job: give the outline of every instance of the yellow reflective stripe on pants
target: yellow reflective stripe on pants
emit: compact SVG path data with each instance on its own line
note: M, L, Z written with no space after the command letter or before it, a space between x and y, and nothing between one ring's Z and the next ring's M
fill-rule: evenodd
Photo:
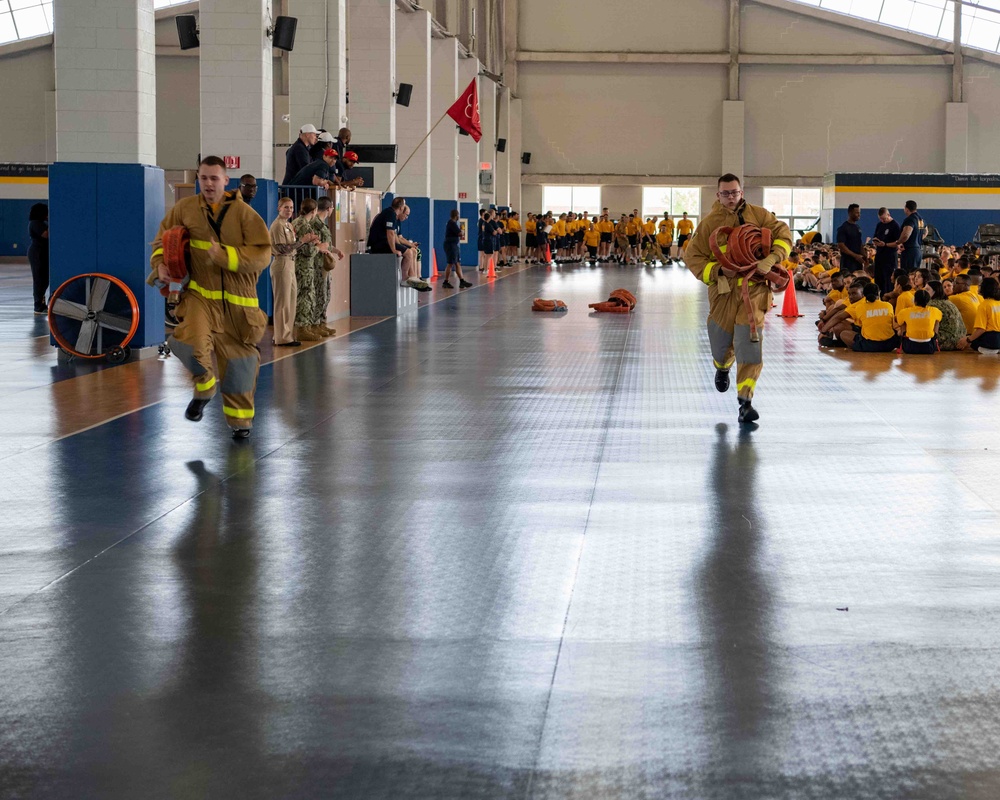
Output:
M776 239L774 243L782 248L786 252L786 256L790 254L792 249L792 245L782 240Z
M228 245L223 245L227 254L227 268L231 271L237 271L238 267L238 254L236 248Z
M216 384L216 378L213 376L207 381L203 383L196 383L196 390L200 392L205 392L211 390Z
M224 298L227 302L246 307L259 307L259 300L257 297L249 298L231 294L228 292L224 292Z
M747 379L737 384L737 390L741 392L744 388L748 388L754 390L756 386L757 381L753 379Z
M252 419L255 413L253 409L238 409L223 405L224 414L231 417L239 419Z
M259 299L256 297L250 298L237 295L225 291L217 290L207 290L192 279L188 285L190 289L200 294L207 299L214 300L224 300L240 306L249 307L259 307Z
M211 300L223 300L223 292L220 290L209 290L202 287L192 279L188 284L188 288L200 294L204 297Z
M733 362L731 361L727 364L723 364L713 358L713 363L716 368L722 370L727 370L731 368Z
M702 279L705 284L711 284L711 272L713 267L717 265L718 262L710 261L706 266L703 272Z

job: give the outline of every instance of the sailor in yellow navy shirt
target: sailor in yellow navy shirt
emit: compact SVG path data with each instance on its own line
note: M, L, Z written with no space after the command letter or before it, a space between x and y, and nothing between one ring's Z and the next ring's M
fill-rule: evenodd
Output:
M537 225L534 214L529 211L524 225L525 233L526 257L526 263L530 264L536 262L534 251L537 246L537 242L536 229Z
M925 288L915 291L914 305L896 313L896 323L901 339L901 349L905 354L933 354L939 351L937 337L943 314L940 309L929 306L930 294Z
M894 327L895 313L892 305L879 299L879 286L874 283L867 283L863 289L864 300L850 307L855 323L861 328L860 333L848 332L840 332L840 339L849 347L858 352L891 352L899 346L899 338Z
M969 329L968 344L971 348L980 352L1000 352L1000 282L995 278L991 277L984 280L980 287L980 301L973 324Z
M601 233L596 226L596 217L589 229L584 232L584 244L587 250L590 262L596 264L598 260L598 253L601 241Z
M907 278L903 277L898 280L896 285L897 289L897 294L895 300L895 311L898 312L914 305L914 292Z
M681 220L677 222L678 244L679 253L682 254L686 249L687 244L695 227L693 221L688 219L687 212L683 212Z
M967 275L959 274L954 280L953 293L947 298L958 308L966 327L967 331L972 331L975 325L976 313L981 302L981 298L969 291L969 283Z
M507 244L508 250L507 257L508 263L513 263L520 260L521 230L522 230L518 212L512 210L508 217L506 228L507 232Z
M657 242L668 260L675 261L673 257L672 250L674 235L674 222L670 219L668 214L664 213L663 219L658 224Z
M603 213L594 227L600 232L600 242L598 256L599 261L606 261L610 259L613 237L615 226L608 214Z

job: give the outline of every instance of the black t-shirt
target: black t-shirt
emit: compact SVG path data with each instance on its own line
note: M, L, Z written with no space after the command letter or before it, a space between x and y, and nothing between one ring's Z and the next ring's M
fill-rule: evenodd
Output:
M342 159L345 152L346 152L347 146L340 138L336 138L330 146L337 151L340 159Z
M904 250L919 250L922 246L922 240L923 234L921 226L922 220L917 212L913 212L903 221L903 227L910 226L912 230L909 239L903 244Z
M318 160L310 163L293 176L290 183L285 185L300 186L309 186L313 185L313 178L318 177L324 180L332 180L333 176L333 169L323 160Z
M292 178L301 170L310 163L311 159L309 149L301 139L297 139L286 151L286 171L281 185L292 185Z
M843 243L851 252L861 254L863 245L861 228L855 223L846 220L840 227L837 232L837 244ZM863 264L855 258L847 254L841 253L841 260L842 269L846 266L846 271L850 271L862 268Z
M877 225L873 237L885 242L897 242L901 231L900 225L893 219L888 222L884 223L880 221ZM889 247L876 247L875 263L880 265L885 264L894 264L897 259L897 252L896 245Z
M372 221L368 238L368 246L372 253L389 253L393 252L389 245L387 231L398 231L398 219L395 210L390 206L378 214Z
M461 238L461 228L458 222L451 219L449 219L446 224L446 229L444 239L445 242L458 242Z

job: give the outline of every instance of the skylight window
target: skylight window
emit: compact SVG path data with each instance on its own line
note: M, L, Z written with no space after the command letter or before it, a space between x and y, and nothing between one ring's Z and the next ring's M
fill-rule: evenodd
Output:
M955 3L950 0L794 0L796 2L948 41L953 40L954 14ZM962 45L992 52L1000 52L1000 0L966 0L962 4Z
M0 0L0 45L16 41L47 35L53 33L53 0ZM188 2L190 0L153 0L154 9L164 8Z

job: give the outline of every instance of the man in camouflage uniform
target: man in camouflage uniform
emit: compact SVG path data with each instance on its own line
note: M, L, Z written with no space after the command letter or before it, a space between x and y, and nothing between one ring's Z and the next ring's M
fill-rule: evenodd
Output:
M317 216L317 201L307 197L300 205L299 215L292 224L297 238L300 242L307 234L316 234L321 238L317 243L304 245L295 252L295 270L297 285L296 315L295 316L296 338L302 341L317 341L323 338L323 333L316 329L317 320L322 299L319 295L320 279L316 272L322 273L321 261L323 252L329 248L329 229Z

